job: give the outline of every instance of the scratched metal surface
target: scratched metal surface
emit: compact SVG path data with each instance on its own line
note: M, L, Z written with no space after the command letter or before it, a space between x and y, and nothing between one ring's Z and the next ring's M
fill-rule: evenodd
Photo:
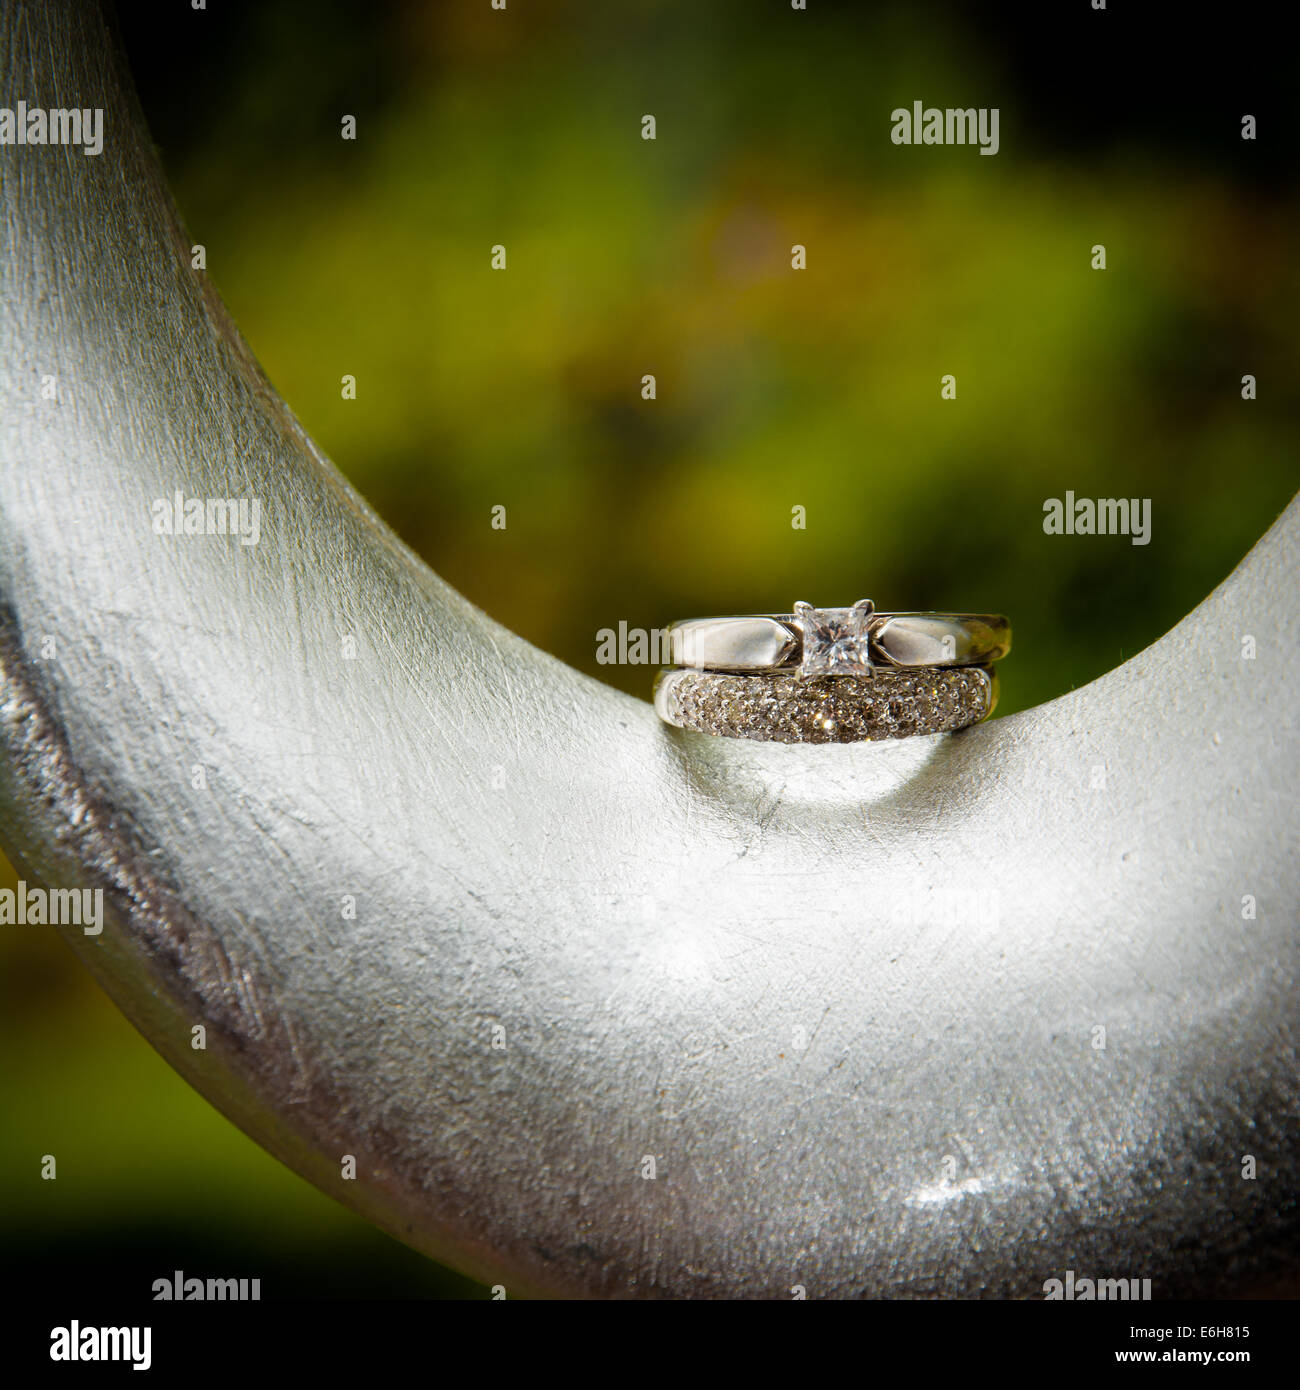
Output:
M222 1110L305 1175L415 1246L521 1292L711 1296L1035 1294L1054 1275L1146 1276L1159 1296L1258 1287L1294 1265L1298 1179L1296 691L1300 508L1295 504L1223 586L1169 635L1104 679L1045 706L951 737L855 748L768 747L671 733L640 703L584 678L505 631L454 593L396 541L293 422L190 262L119 61L93 7L4 5L7 87L35 103L106 107L105 153L3 151L3 411L0 435L0 808L6 847L32 877L107 890L109 926L70 942L151 1041ZM149 503L174 492L262 499L261 542L154 536ZM39 400L40 374L58 373L58 403ZM209 1051L189 1050L192 1023L209 1024ZM341 1155L357 1155L357 1181L339 1178Z

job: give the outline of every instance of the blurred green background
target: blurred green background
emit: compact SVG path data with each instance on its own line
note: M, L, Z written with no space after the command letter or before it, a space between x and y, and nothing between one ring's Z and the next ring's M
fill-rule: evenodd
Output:
M503 623L577 667L644 697L648 671L596 665L596 630L714 612L787 611L793 601L1008 613L1017 650L1001 674L1003 715L1098 677L1157 638L1220 582L1283 508L1297 486L1297 200L1263 73L1225 16L1199 35L1199 62L1171 61L1159 26L1128 15L937 4L765 3L488 3L333 5L278 1L244 6L124 8L122 34L161 155L192 238L207 246L208 272L269 375L306 428L396 530L446 579ZM136 1035L47 930L8 928L0 936L4 1056L0 1174L7 1248L31 1275L101 1265L129 1295L166 1272L262 1275L264 1295L481 1295L481 1290L390 1241L287 1172L212 1111ZM914 102L1001 109L1001 151L892 145L888 113ZM1045 536L1043 501L1076 496L1151 498L1153 538ZM58 1183L36 1180L43 1152L60 1155ZM1259 141L1240 140L1245 111L1261 118ZM1259 400L1241 400L1242 374L1258 376ZM807 246L808 270L790 270L792 244ZM940 377L957 376L957 400L940 400ZM342 114L357 117L357 140L339 138ZM489 269L495 243L507 247L508 270ZM640 139L642 115L656 115L657 140ZM1106 245L1108 269L1090 269L1093 244ZM357 400L340 399L343 374L357 377ZM657 377L657 400L640 397L645 373ZM507 507L507 530L489 526L495 504Z

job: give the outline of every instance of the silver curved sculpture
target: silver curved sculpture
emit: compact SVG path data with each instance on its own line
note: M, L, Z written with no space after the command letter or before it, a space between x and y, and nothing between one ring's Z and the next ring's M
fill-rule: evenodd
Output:
M106 110L105 152L4 150L3 431L0 437L0 801L7 849L33 879L105 890L107 929L68 939L141 1031L213 1103L297 1171L411 1245L515 1292L692 1296L1027 1295L1055 1276L1151 1277L1156 1297L1258 1288L1294 1266L1300 1171L1297 1063L1297 623L1300 505L1294 504L1228 581L1164 639L1103 679L1042 707L959 734L886 746L784 747L707 740L664 729L648 706L571 671L474 610L403 547L312 444L267 383L190 256L113 45L94 7L5 5L2 30L17 93ZM261 500L261 540L155 534L150 507L183 495Z

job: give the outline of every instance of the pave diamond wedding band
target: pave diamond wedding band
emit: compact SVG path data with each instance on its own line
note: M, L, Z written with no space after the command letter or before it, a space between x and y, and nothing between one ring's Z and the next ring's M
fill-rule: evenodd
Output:
M669 628L670 652L676 667L661 672L655 687L655 709L668 724L709 734L784 742L854 742L958 730L988 717L996 704L997 682L990 665L1010 651L1010 625L1001 616L877 612L869 599L848 609L820 609L797 602L792 614L690 619Z

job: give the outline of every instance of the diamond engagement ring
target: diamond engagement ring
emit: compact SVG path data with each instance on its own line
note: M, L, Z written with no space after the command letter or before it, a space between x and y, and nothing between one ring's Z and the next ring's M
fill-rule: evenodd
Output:
M958 730L988 717L996 704L997 684L991 664L1010 652L1010 624L1001 616L877 612L869 599L848 608L819 609L797 602L791 614L692 619L669 627L670 653L676 667L661 672L655 687L655 706L662 719L675 726L715 735L785 742L854 742Z

